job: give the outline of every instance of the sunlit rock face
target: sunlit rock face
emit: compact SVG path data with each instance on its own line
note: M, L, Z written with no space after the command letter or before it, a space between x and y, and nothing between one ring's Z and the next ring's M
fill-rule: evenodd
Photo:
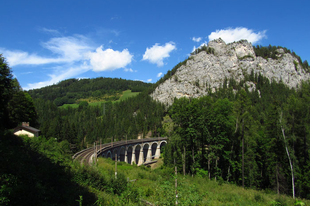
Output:
M304 80L308 80L310 76L299 64L296 66L298 59L287 52L285 54L283 49L277 49L277 55L278 59L276 60L270 58L266 59L260 57L256 57L252 44L244 40L237 42L226 44L221 38L208 42L207 48L214 48L214 54L208 54L204 51L197 54L192 55L185 65L180 67L174 75L163 83L159 85L151 95L154 99L167 105L171 105L175 98L186 97L192 97L194 98L206 95L211 87L211 92L213 92L223 84L225 78L229 79L233 78L238 82L244 78L244 74L250 74L252 70L256 73L260 73L271 81L274 80L277 82L281 81L290 87L297 87ZM251 90L255 89L255 82L247 82L246 84L249 88Z

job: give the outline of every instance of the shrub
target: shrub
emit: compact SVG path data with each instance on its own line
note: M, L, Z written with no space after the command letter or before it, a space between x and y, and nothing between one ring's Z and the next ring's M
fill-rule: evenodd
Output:
M127 181L125 177L126 176L121 173L117 175L117 179L114 178L114 176L111 177L109 185L109 189L115 194L121 195L127 188Z

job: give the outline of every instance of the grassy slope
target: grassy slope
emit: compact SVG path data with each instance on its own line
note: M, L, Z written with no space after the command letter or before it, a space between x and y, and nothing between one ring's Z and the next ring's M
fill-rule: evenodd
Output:
M258 191L251 189L244 189L235 185L231 184L220 183L219 181L209 180L205 177L189 176L185 176L178 174L178 187L179 205L242 205L246 206L253 205L294 205L295 201L291 198L284 195L279 196L270 192L262 191ZM131 183L133 187L137 188L141 196L141 198L157 205L172 205L175 201L175 182L172 171L168 169L163 169L163 167L153 170L149 169L151 168L132 166L119 161L117 169L118 173L122 173L131 180L135 179L138 181ZM109 159L99 158L98 163L98 169L104 173L105 175L114 174L115 162ZM301 200L306 205L310 205L310 201L306 200ZM117 203L117 196L115 202Z
M131 90L130 90L123 91L123 94L121 96L119 100L113 101L111 102L113 103L122 101L130 97L133 97L139 94L141 92L131 92ZM68 108L66 107L78 108L78 104L65 104L59 107L62 108ZM89 104L90 106L94 106L101 105L99 104L106 102L104 101L96 101L94 102L90 102Z
M136 182L130 182L127 190L123 191L120 195L114 194L111 190L111 185L117 188L118 182L113 183L114 175L115 162L109 159L99 158L98 163L96 167L81 167L80 163L72 164L71 156L65 152L69 147L68 143L58 143L52 139L48 140L39 137L36 141L26 138L24 141L20 138L8 133L0 138L0 149L2 157L0 161L0 205L50 205L78 205L79 195L83 198L83 205L93 205L97 198L99 205L137 205L139 202L128 203L128 197L137 197L141 199L146 200L157 205L174 205L175 201L175 186L174 172L172 169L161 167L153 170L143 166L139 167L130 165L123 162L118 162L117 173L118 171L118 180L127 177L131 180L136 179ZM178 187L179 205L294 205L294 200L286 196L280 196L262 191L257 191L250 189L244 189L235 185L207 179L206 177L189 176L185 176L178 174ZM302 200L305 204L310 206L310 200ZM158 161L162 164L162 158Z

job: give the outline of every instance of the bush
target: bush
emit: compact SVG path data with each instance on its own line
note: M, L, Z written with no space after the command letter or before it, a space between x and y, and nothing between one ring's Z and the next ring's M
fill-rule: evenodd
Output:
M203 178L208 177L208 171L205 171L207 170L197 168L196 171L197 178L198 177L202 177Z
M117 175L117 179L114 178L114 176L111 177L109 185L109 189L115 194L121 195L127 188L127 181L125 177L126 176L121 173Z

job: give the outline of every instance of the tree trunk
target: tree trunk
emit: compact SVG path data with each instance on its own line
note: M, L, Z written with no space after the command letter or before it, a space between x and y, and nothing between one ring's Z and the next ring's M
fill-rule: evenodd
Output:
M279 173L278 162L276 165L276 175L277 189L277 194L280 195L280 192L279 187L280 189L279 182Z
M294 171L293 166L289 152L286 142L286 138L284 129L282 125L281 124L281 129L284 141L286 152L289 160L291 172L292 184L292 189L293 197L295 200L295 191L294 176ZM280 121L280 125L282 121L282 114L281 112Z
M217 166L218 158L216 158L216 169L215 182L217 179Z
M183 151L184 151L183 156L184 160L183 158L183 173L185 177L186 173L186 150L184 145L183 147Z
M230 170L231 164L229 164L227 176L227 182L229 182L230 174ZM233 147L233 142L231 148L230 161L232 157Z
M244 189L244 118L242 121L242 186Z
M287 155L289 160L291 172L292 184L292 189L293 197L295 200L295 190L294 177L294 173L293 166L290 156L287 145L286 144L286 139L284 129L282 125L281 126L282 134L284 139L285 147ZM281 124L281 120L280 118L280 122Z
M193 162L192 171L192 177L193 175L195 170L194 166L195 162L194 153L194 147L192 147L192 158Z
M210 157L208 157L208 171L209 181L211 179L210 168Z

